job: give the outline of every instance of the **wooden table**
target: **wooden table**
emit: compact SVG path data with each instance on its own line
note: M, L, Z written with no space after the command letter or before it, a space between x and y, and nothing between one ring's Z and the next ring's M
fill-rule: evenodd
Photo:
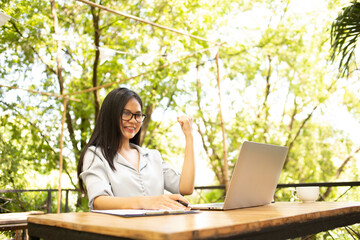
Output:
M128 238L137 239L204 239L208 238L261 239L282 239L298 237L353 224L360 223L360 202L320 202L310 203L288 202L280 202L264 206L226 211L205 211L195 214L142 217L127 218L90 212L75 213L50 214L39 216L29 216L28 221L28 229L31 240L40 238L49 239L120 239Z
M28 212L22 212L8 213L4 213L0 214L0 231L16 231L15 239L25 239L26 237L27 221L28 216L31 215L38 215L45 214L41 211L32 211Z

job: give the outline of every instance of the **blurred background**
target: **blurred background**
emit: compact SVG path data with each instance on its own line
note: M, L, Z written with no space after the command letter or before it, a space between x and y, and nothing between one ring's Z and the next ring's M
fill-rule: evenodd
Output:
M108 92L117 87L127 87L135 91L142 97L144 104L143 112L148 116L142 128L142 147L159 149L164 160L170 162L176 169L181 170L185 140L175 117L184 113L193 117L197 167L196 186L221 186L217 188L199 189L188 197L191 202L219 201L223 199L227 171L230 177L242 143L246 140L288 146L289 150L279 184L326 182L359 181L360 157L360 84L356 58L359 54L353 32L350 41L341 42L336 27L348 7L358 7L356 2L335 0L212 0L162 0L94 1L106 8L143 19L153 24L147 23L77 1L49 1L1 0L0 10L11 18L0 27L0 204L2 212L33 210L56 211L60 154L62 158L61 187L63 191L61 211L88 211L86 197L77 192L76 166L82 149L88 141L103 99ZM340 187L321 187L322 200L334 201L359 200L358 187ZM281 188L276 191L276 200L295 201L289 188ZM29 189L45 191L20 192ZM62 136L62 118L64 128Z

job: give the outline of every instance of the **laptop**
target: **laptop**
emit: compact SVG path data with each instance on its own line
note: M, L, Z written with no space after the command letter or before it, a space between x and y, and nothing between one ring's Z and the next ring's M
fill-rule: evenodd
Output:
M288 147L268 144L245 141L242 145L238 159L235 166L234 170L225 199L224 203L216 203L196 204L190 205L191 209L214 210L227 210L250 207L260 206L270 204L273 200L274 195L280 175L282 169L288 152Z

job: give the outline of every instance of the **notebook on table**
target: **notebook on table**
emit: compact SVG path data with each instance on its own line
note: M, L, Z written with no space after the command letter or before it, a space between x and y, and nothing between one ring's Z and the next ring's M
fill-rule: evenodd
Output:
M137 209L115 209L113 210L91 210L92 212L99 213L114 215L124 217L131 217L152 216L167 215L188 214L192 214L197 213L200 211L192 210L166 210L162 209L158 210L149 210L141 209L143 210Z
M272 202L273 198L280 175L282 169L288 152L288 147L268 144L245 141L242 145L233 173L225 199L224 203L216 203L196 204L190 205L191 209L216 210L226 210L250 207L266 205Z

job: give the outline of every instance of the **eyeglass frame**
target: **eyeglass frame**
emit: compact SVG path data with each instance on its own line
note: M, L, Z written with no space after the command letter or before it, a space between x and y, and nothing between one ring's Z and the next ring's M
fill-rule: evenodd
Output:
M134 118L137 123L143 123L144 119L148 116L145 115L147 114L139 113L133 113L129 111L123 111L121 115L121 119L124 121L131 121L132 118L134 117ZM125 120L123 117L124 112L125 113L127 113L131 114L131 117L129 119ZM143 120L140 122L136 119L136 116L142 116L143 118Z

